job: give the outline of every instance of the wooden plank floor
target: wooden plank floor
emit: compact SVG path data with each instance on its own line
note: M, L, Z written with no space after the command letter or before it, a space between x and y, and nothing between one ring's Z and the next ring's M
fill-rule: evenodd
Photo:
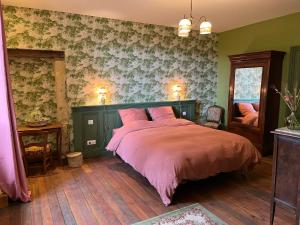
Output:
M224 174L198 182L189 182L179 187L174 197L174 203L167 208L163 205L157 193L146 180L120 159L109 157L89 160L80 168L72 169L66 168L59 168L47 175L29 178L30 187L34 201L26 204L18 203L12 203L8 208L0 209L0 225L16 225L20 224L29 225L38 225L83 224L92 225L97 224L106 225L129 224L198 202L229 224L238 225L262 225L269 224L269 203L271 184L271 158L264 158L263 162L253 171L247 179L236 173ZM276 212L275 224L280 225L294 224L294 216L289 210L279 208Z

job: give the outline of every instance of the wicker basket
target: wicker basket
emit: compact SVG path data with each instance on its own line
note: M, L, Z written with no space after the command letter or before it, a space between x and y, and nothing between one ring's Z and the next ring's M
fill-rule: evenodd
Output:
M83 159L82 154L81 152L72 152L67 154L68 163L69 167L80 167L82 164Z

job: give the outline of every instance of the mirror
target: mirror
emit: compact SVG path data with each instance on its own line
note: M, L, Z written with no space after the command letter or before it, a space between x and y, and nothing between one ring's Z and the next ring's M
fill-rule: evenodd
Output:
M250 67L248 68L236 68L234 76L234 90L233 107L232 120L248 126L258 127L258 123L260 103L261 84L262 82L263 67Z

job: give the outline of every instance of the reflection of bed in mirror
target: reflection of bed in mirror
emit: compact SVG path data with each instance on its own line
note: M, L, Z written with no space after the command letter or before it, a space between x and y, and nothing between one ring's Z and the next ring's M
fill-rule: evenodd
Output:
M234 99L233 112L233 121L235 121L241 123L241 124L251 126L258 127L259 104L259 100L255 99Z
M264 154L272 153L273 137L269 132L276 129L278 125L279 103L279 97L274 91L269 88L272 84L279 88L281 85L282 61L285 53L276 51L265 51L261 52L249 53L229 56L231 63L231 68L230 83L228 105L228 131L239 134L247 138Z
M258 127L259 109L260 97L262 80L263 68L262 66L255 66L251 67L235 68L234 85L234 90L233 109L232 117L233 121L249 126Z

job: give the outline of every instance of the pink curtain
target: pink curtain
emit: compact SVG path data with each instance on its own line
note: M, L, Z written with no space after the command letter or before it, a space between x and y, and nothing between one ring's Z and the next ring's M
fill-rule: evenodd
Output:
M1 32L0 39L0 189L8 195L11 199L26 202L30 200L30 196L28 190L28 186L24 168L22 158L20 146L16 129L16 121L12 96L12 92L8 68L7 50L6 47L4 30L3 19L2 6L0 1L1 8L0 9L0 28Z

